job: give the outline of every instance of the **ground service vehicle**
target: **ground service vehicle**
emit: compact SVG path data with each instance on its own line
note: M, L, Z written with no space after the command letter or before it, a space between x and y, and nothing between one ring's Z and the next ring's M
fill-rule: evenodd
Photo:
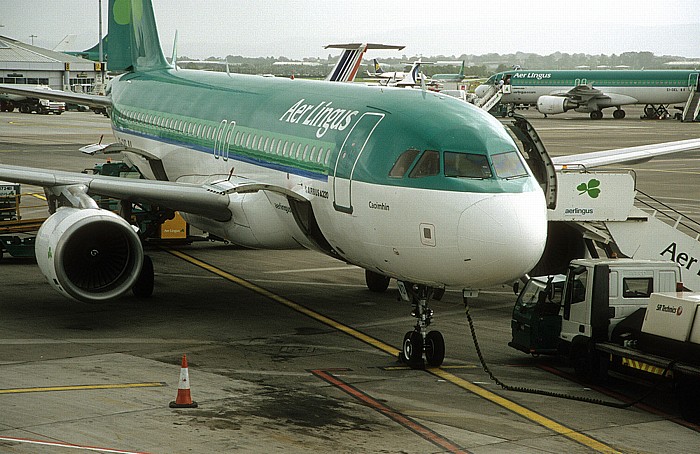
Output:
M683 416L691 420L700 419L700 318L697 314L700 303L700 294L676 292L682 287L679 264L669 261L657 261L626 259L578 259L571 262L565 275L531 278L516 301L511 322L512 334L511 347L530 354L555 354L568 356L578 376L589 381L602 380L610 370L651 378L662 376L671 379L678 394L679 407Z
M59 115L63 113L66 109L65 102L51 101L47 99L27 98L22 99L8 100L0 100L0 111L12 112L17 107L21 113L33 113L46 114L53 113Z

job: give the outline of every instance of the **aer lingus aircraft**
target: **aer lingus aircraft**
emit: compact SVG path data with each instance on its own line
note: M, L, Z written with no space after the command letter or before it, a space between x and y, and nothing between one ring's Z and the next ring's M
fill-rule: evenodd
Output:
M501 102L536 105L538 110L545 114L555 114L573 110L589 113L592 119L599 119L603 117L602 109L614 107L613 118L625 118L624 105L645 104L650 113L656 112L658 107L672 104L685 103L691 93L698 85L699 70L515 70L498 73L492 76L475 90L478 97L484 97L491 87L504 86Z
M310 248L364 268L370 290L385 291L390 278L397 278L402 295L413 303L417 326L405 336L401 356L412 365L426 358L430 365L441 365L446 351L441 333L426 330L433 318L427 302L443 288L475 289L515 280L533 268L544 250L547 232L545 194L513 140L498 121L478 108L450 97L421 90L185 70L170 66L162 55L151 0L109 0L109 68L123 73L111 81L106 98L81 95L80 102L107 105L116 142L103 151L119 151L149 179L136 180L0 164L0 179L45 187L52 213L36 235L36 260L50 284L65 296L89 303L118 297L154 278L150 259L144 257L140 239L132 226L119 215L98 208L91 195L103 195L179 210L192 225L238 244L254 248ZM0 91L13 91L12 86L2 85Z

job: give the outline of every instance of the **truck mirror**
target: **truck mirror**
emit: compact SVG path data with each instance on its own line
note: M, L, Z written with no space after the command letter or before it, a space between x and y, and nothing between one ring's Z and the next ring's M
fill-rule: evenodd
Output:
M513 284L513 291L517 296L519 293L519 281L515 281Z

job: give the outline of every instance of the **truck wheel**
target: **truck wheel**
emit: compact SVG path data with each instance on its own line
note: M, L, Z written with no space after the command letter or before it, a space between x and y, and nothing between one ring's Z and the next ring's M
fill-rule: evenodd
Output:
M576 337L572 343L570 356L574 369L576 375L581 379L587 382L594 383L604 382L607 377L608 361L607 356L595 350L593 343L590 339L582 337Z
M676 373L674 386L679 409L681 416L686 420L693 423L697 423L700 422L700 390L698 386L697 380Z

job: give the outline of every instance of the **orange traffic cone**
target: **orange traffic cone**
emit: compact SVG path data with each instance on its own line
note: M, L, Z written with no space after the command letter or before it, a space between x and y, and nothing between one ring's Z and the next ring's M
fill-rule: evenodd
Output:
M184 354L182 360L177 396L175 401L170 402L169 407L172 408L195 408L199 405L191 399L187 359L186 354Z

